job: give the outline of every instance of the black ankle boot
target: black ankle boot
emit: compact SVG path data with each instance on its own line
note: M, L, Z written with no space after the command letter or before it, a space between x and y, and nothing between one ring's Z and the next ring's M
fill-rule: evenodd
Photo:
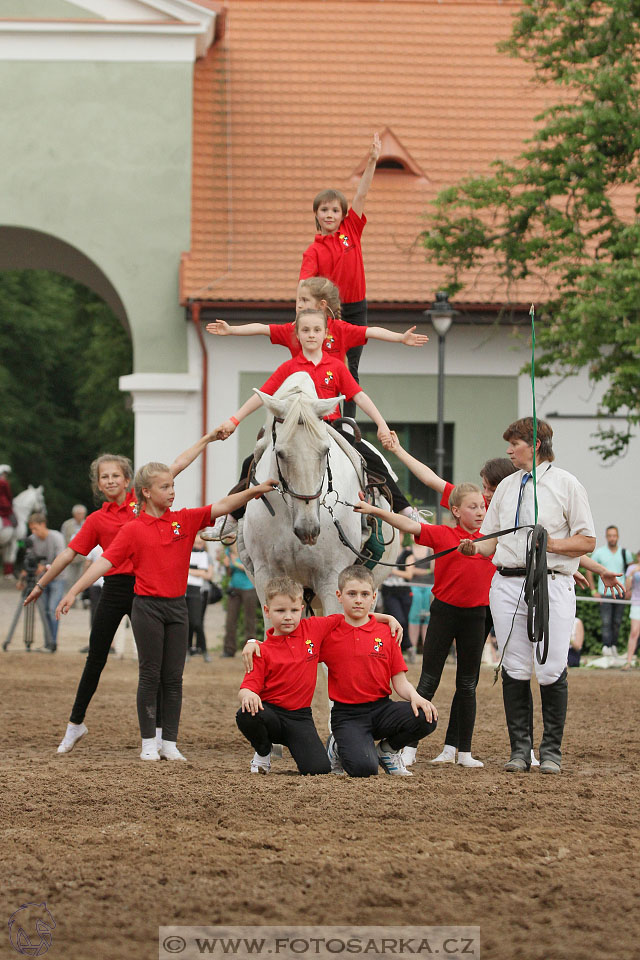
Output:
M568 694L567 668L565 668L560 676L554 683L540 686L544 732L540 747L541 772L548 773L559 773L562 756L561 747L567 710Z
M504 706L511 747L511 755L510 760L504 767L510 772L524 772L529 770L530 766L532 747L530 733L530 680L519 680L510 676L503 667L502 672Z

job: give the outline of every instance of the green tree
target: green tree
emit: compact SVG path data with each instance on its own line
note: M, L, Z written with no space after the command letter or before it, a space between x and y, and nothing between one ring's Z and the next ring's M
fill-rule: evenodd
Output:
M15 494L29 484L43 484L51 526L59 527L75 502L93 503L87 471L91 460L105 448L131 456L133 448L133 416L126 406L126 397L118 391L118 376L132 371L132 354L129 336L109 309L92 291L59 275L41 271L17 271L0 273L0 409L2 413L2 432L0 436L0 459L12 466L11 482Z
M531 275L552 291L539 313L537 375L570 375L586 367L593 382L605 384L600 412L626 416L625 430L600 430L598 448L605 458L621 453L629 442L632 426L640 421L640 298L638 288L640 258L640 103L638 98L640 61L640 3L635 0L524 0L515 18L511 36L499 49L532 64L535 82L558 86L558 103L536 117L537 131L515 162L496 160L489 175L469 178L437 195L433 221L421 237L429 257L448 270L448 291L452 296L464 286L464 277L488 264L510 285Z

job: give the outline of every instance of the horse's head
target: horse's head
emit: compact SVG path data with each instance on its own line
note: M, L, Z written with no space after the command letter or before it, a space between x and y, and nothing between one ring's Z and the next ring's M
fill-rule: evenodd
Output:
M320 531L319 506L327 470L329 442L326 426L322 418L331 412L340 398L319 399L298 388L287 394L273 397L256 390L272 419L270 424L275 470L292 513L294 533L301 543L310 546L316 544Z

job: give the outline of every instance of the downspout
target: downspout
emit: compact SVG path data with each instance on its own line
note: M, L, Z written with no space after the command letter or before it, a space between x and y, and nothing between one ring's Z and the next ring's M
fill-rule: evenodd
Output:
M202 407L201 415L202 435L208 434L207 416L208 400L208 358L200 322L200 313L201 305L198 301L190 305L191 316L200 345L202 358L202 385L201 389ZM201 505L205 505L207 501L207 448L202 452L201 465Z

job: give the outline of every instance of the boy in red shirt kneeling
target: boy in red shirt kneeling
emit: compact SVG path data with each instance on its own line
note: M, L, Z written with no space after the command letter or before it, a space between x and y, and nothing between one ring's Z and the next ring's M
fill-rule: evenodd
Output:
M320 658L328 667L328 694L333 703L331 714L332 735L328 745L329 756L334 762L338 757L345 772L354 777L369 777L377 774L379 765L389 774L411 776L404 764L400 752L407 743L424 738L435 730L437 723L437 712L434 706L420 695L406 678L407 667L401 653L386 624L377 622L370 614L376 598L371 572L363 566L355 565L346 568L339 575L337 597L344 610L344 616L323 643ZM390 700L390 684L403 701Z
M278 743L287 746L301 774L327 774L331 769L329 758L315 728L311 708L323 643L332 631L344 623L343 615L338 614L301 620L303 608L303 593L301 585L286 577L272 579L266 587L264 612L273 625L268 631L264 642L248 649L258 652L249 671L245 675L239 693L241 707L236 716L237 725L256 751L251 766L251 773L268 773L270 769L270 756L272 745ZM397 630L400 626L391 616L379 614L380 624L391 637L391 629Z

